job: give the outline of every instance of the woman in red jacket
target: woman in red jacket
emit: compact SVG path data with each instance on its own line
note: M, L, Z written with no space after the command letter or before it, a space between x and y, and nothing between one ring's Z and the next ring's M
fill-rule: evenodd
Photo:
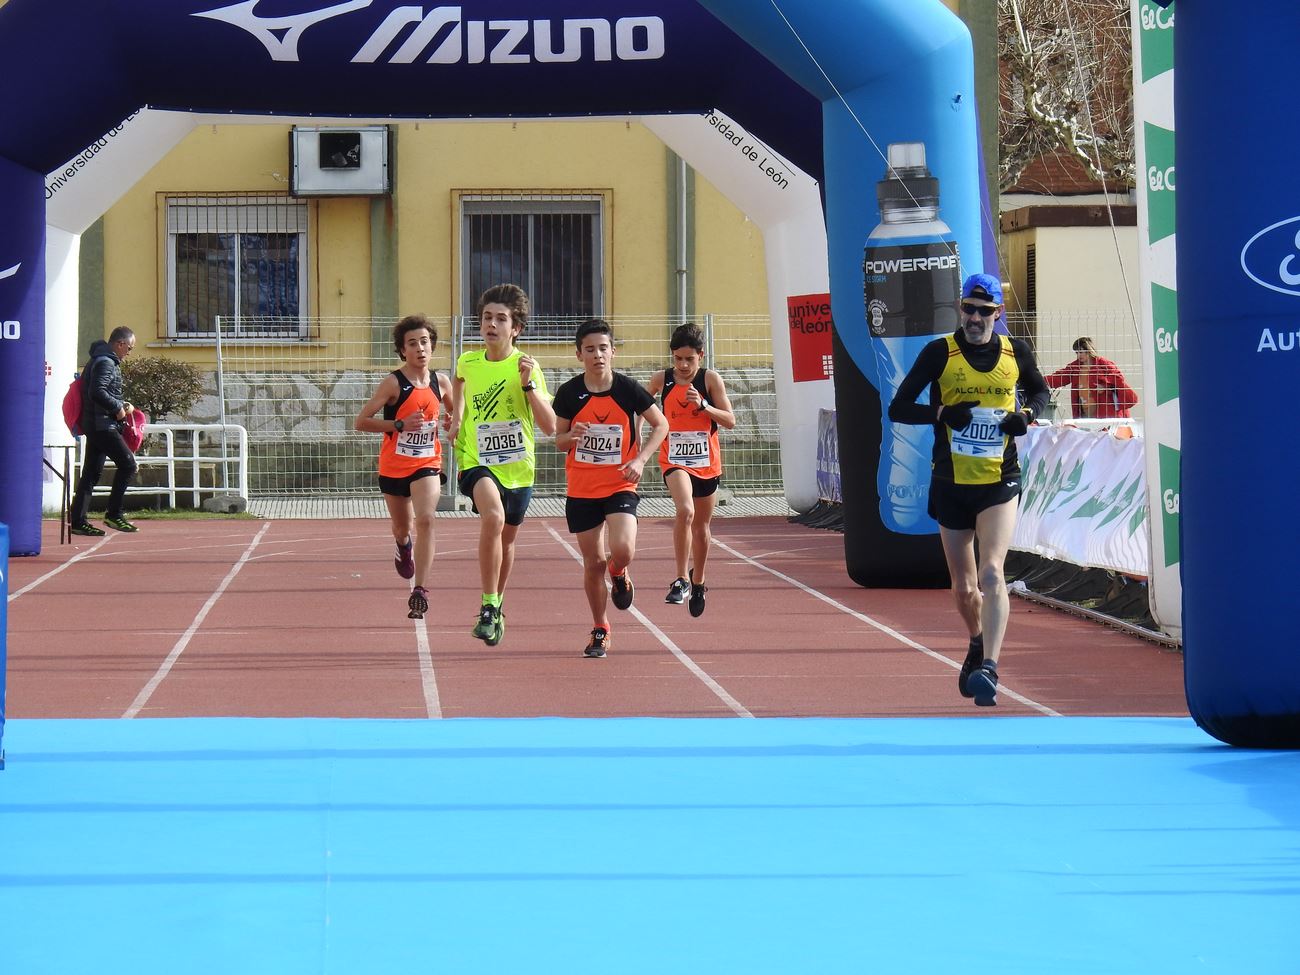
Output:
M1128 384L1115 363L1098 355L1091 338L1079 337L1072 346L1077 358L1061 369L1045 377L1048 386L1054 389L1068 385L1072 386L1071 403L1074 418L1128 418L1132 407L1138 402L1138 396Z

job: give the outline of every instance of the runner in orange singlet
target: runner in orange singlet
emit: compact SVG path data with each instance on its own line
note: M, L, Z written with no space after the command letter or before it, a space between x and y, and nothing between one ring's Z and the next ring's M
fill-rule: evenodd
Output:
M705 571L711 540L710 526L723 467L717 428L733 429L737 423L720 374L702 367L705 337L697 325L687 323L676 328L669 341L674 366L653 375L647 388L652 397L660 396L663 410L669 422L669 433L660 449L659 464L676 509L673 536L677 575L664 598L666 603L681 604L690 592L688 607L692 616L699 617L705 609Z
M627 569L635 556L638 496L637 491L646 462L654 455L668 431L668 423L645 389L630 377L613 371L614 341L611 326L602 319L589 319L579 326L574 342L585 371L561 385L553 402L556 419L555 447L566 453L566 519L569 531L576 535L583 562L584 587L594 623L584 656L603 658L611 645L605 576L608 569L614 607L626 611L633 603L634 587ZM638 441L639 418L644 418L651 428L643 445Z
M444 426L453 409L451 384L447 377L429 370L437 335L425 315L403 317L393 329L393 344L404 365L384 378L357 416L353 426L358 431L383 433L378 463L378 483L390 515L397 551L393 562L400 577L415 580L408 601L408 618L419 619L428 611L428 580L434 556L434 520L443 479L442 450L438 437L440 415Z

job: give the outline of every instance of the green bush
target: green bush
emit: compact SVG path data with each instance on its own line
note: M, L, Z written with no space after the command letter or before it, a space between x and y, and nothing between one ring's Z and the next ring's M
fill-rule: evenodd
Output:
M192 363L161 357L127 358L122 365L125 399L142 410L154 421L162 422L167 415L176 414L180 418L191 409L204 393L202 374Z

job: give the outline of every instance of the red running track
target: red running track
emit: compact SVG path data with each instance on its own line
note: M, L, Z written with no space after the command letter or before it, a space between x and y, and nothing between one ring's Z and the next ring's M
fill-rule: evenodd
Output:
M643 519L633 576L638 588L632 612L611 611L614 644L608 658L593 661L581 655L591 625L572 544L561 518L526 520L505 605L507 628L503 644L492 649L468 635L478 606L477 518L440 518L430 612L423 622L406 619L406 584L392 571L392 538L385 521L144 521L140 533L57 544L57 523L46 523L42 556L10 560L8 717L19 718L233 716L410 718L572 716L699 716L1186 715L1180 654L1085 620L1013 598L997 709L978 709L957 694L955 677L967 642L948 591L862 590L845 576L841 536L770 518L716 520L707 611L698 619L662 601L672 570L670 520Z

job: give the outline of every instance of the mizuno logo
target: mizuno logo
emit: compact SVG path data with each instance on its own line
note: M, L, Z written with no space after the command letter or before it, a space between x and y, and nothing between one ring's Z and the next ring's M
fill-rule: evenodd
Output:
M15 275L21 267L21 262L9 268L0 271L0 280L6 279Z
M253 12L259 0L246 0L244 2L191 15L222 21L243 29L253 35L266 49L274 61L299 62L298 43L302 34L308 27L340 15L369 7L374 0L351 0L319 10L285 17L259 17ZM277 32L284 32L278 37Z
M422 60L429 64L484 63L502 64L657 60L665 54L665 28L662 18L653 16L624 17L611 21L605 18L513 19L463 20L461 6L436 6L425 12L423 5L404 5L393 8L360 44L351 62L405 64ZM300 14L280 17L260 17L254 12L259 0L248 0L193 15L239 26L258 40L274 61L300 61L298 43L306 29L331 18L370 7L374 0L352 0Z

